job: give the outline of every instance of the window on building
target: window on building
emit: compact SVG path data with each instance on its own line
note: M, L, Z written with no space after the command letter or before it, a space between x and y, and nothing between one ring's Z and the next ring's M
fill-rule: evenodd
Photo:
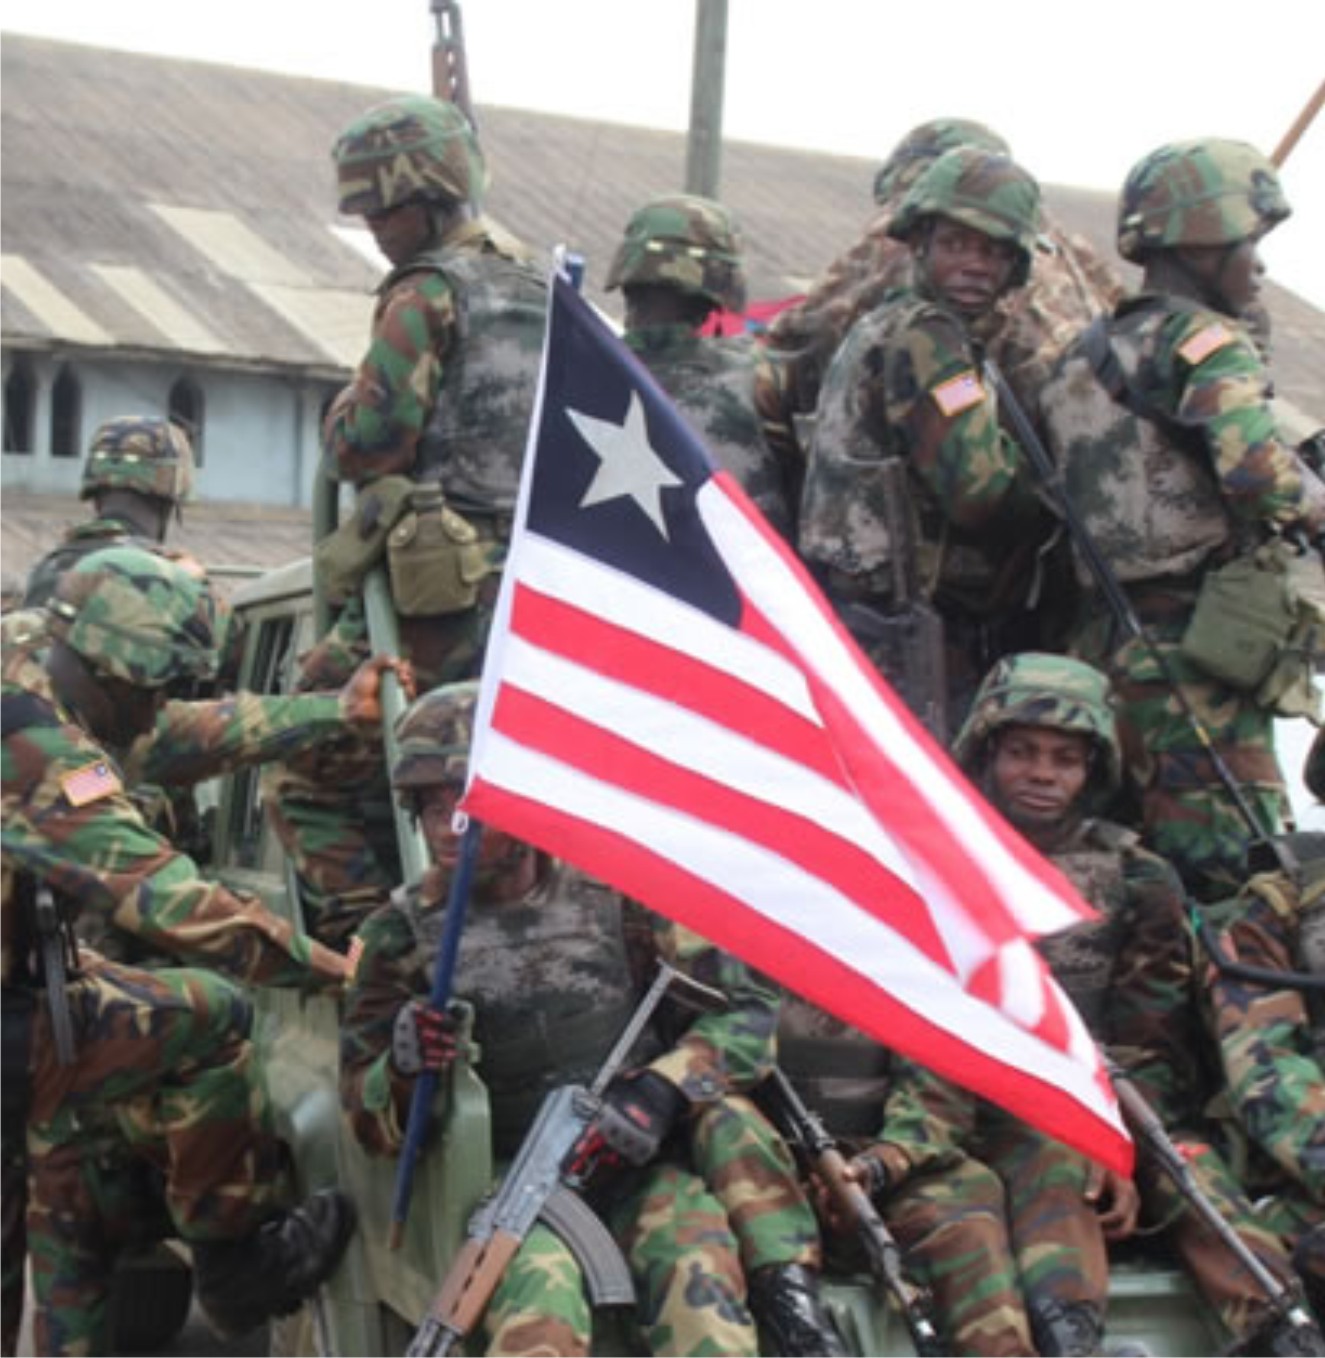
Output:
M77 459L81 454L82 396L81 382L71 367L66 364L60 368L52 389L50 424L50 450L53 457Z
M37 384L32 365L26 357L15 359L4 385L3 450L8 453L32 454Z
M203 467L205 459L204 421L205 405L202 389L192 378L184 377L175 381L170 390L168 405L169 417L184 428L191 441L197 466Z

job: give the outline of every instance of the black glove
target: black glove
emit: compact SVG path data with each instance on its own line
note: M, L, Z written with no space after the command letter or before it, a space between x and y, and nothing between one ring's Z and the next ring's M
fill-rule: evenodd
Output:
M867 1151L854 1157L851 1164L862 1173L861 1186L876 1207L881 1207L888 1196L891 1188L890 1177L887 1166L881 1158Z
M613 1079L605 1092L602 1107L592 1125L605 1146L627 1163L636 1166L647 1164L656 1157L661 1145L688 1105L688 1101L679 1089L664 1077L651 1070L646 1069Z
M424 1071L441 1072L453 1062L456 1053L457 1025L453 1015L432 1007L424 1001L415 999L406 1003L398 1010L393 1023L390 1064L401 1075L414 1078Z

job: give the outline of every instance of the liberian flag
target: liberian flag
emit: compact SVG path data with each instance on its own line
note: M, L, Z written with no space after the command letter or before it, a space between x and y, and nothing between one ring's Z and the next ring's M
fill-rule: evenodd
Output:
M553 279L546 347L510 550L486 658L464 811L567 860L714 942L831 1013L1114 1169L1129 1173L1133 1153L1095 1043L1031 942L1034 937L1095 917L1064 878L989 808L864 658L806 572L732 479L713 460L645 369L560 275Z

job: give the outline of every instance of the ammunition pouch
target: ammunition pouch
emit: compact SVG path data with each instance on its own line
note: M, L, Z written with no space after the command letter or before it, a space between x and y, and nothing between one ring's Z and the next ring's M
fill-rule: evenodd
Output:
M416 486L403 513L387 538L387 555L392 597L399 615L413 617L455 613L475 606L480 583L491 569L475 526L447 505L436 482Z
M1319 721L1320 701L1314 685L1314 673L1325 658L1325 571L1319 553L1276 539L1205 574L1191 620L1180 642L1180 652L1195 665L1228 685L1253 695L1259 706L1280 716L1305 716Z
M337 606L342 605L359 592L368 573L384 558L388 536L407 509L409 498L416 488L414 482L405 476L384 476L363 487L348 518L318 542L314 549L314 568L330 602Z

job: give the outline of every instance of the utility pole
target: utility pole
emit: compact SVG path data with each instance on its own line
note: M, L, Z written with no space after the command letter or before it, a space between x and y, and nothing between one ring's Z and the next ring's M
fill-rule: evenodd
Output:
M720 197L722 134L727 24L727 0L696 0L696 19L691 106L685 178L685 192L713 198Z

